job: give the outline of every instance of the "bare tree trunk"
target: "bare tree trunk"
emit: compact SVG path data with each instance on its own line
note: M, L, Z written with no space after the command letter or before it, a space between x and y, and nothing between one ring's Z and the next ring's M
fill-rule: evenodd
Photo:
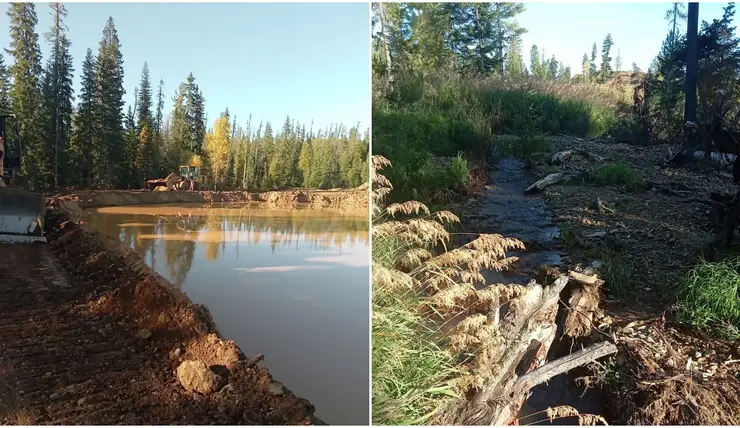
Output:
M381 29L380 33L383 40L384 51L387 67L388 77L388 81L390 85L394 80L392 69L392 61L388 39L386 31L386 20L384 8L384 3L376 3L380 19Z

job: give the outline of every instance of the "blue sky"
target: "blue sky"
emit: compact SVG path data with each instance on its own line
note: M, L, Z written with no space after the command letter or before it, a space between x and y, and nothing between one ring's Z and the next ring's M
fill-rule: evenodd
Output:
M171 3L66 3L71 52L75 62L75 88L79 90L81 65L88 47L96 54L107 17L113 17L122 45L125 75L126 103L132 103L134 89L139 83L144 62L148 63L155 93L160 78L164 80L166 97L165 114L172 109L171 99L178 85L192 72L205 96L209 126L227 106L240 125L245 125L249 114L253 114L253 123L262 119L271 121L274 128L280 126L287 115L309 125L314 119L316 128L339 122L351 127L360 121L363 128L369 126L370 106L369 5L365 4ZM52 26L51 10L47 4L37 3L36 9L39 20L37 28L45 63L49 50L43 35ZM0 28L6 29L0 36L0 46L7 47L9 42L7 8L5 4L0 15ZM13 61L5 54L7 65Z
M611 33L615 43L610 56L616 58L617 50L621 50L622 68L630 70L634 61L643 70L647 69L650 63L657 54L669 30L669 24L664 18L666 11L671 7L671 3L527 3L525 12L517 16L518 23L529 31L524 35L522 53L529 67L529 54L532 44L537 44L540 50L544 49L548 59L554 54L556 59L570 66L574 75L581 72L582 54L587 51L590 57L592 45L596 41L598 56L596 64L600 63L602 41L607 33ZM727 3L715 3L701 2L699 6L699 20L709 21L721 18L723 8ZM681 27L685 32L685 24Z

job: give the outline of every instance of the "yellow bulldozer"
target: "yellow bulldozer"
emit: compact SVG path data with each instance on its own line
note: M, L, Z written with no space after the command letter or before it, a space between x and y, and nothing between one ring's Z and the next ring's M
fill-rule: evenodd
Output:
M7 139L7 119L15 119L15 115L11 114L0 114L0 243L21 243L46 242L43 232L43 224L45 212L45 198L43 194L25 191L16 185L15 180L17 176L16 171L20 170L23 148L17 122L15 121L14 134L14 141Z
M147 186L150 191L196 191L208 188L208 177L206 173L206 169L202 167L200 156L195 155L191 157L188 165L181 165L179 168L179 174L171 173L165 178L161 179L147 180Z

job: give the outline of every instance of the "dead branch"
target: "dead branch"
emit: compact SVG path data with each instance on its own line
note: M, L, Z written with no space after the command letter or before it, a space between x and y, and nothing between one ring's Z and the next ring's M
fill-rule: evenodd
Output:
M552 185L564 182L567 177L564 173L551 173L551 174L529 186L525 191L525 193L539 192Z
M569 276L574 280L580 284L590 286L600 286L603 284L603 280L601 280L595 275L587 275L573 271L569 271Z
M529 390L535 386L545 382L554 377L594 361L604 356L617 353L617 349L616 345L610 342L602 342L580 350L574 353L551 362L547 363L541 367L519 378L516 384L515 389L520 391Z

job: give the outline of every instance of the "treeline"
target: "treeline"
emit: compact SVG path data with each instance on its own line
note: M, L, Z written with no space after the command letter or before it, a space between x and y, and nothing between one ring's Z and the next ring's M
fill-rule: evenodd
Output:
M232 122L228 109L215 121L213 130L206 136L205 150L214 182L220 188L252 188L263 189L283 187L303 187L320 188L355 187L368 181L369 129L360 135L359 125L348 129L341 125L333 126L328 129L315 131L287 117L281 130L274 131L269 122L254 126L250 116L245 129Z
M546 52L535 44L529 49L529 65L525 61L522 39L527 30L518 25L514 18L525 10L524 3L373 3L374 51L373 66L376 73L387 75L392 81L396 75L410 72L427 73L444 69L451 69L459 72L481 74L495 74L513 78L534 77L546 80L568 81L573 77L570 65L565 65L552 55L548 58ZM597 43L593 44L590 55L584 53L581 73L578 77L580 81L605 81L616 71L622 71L621 53L617 52L616 58L611 58L614 43L611 34L607 34L602 44L600 63L597 67Z
M78 95L73 92L74 70L65 20L68 13L62 3L49 4L54 22L44 38L51 48L46 64L42 64L35 3L11 3L8 13L10 20L10 47L5 50L13 62L8 66L0 53L0 111L15 113L24 151L18 176L19 183L34 189L60 187L133 188L143 187L146 179L164 176L191 162L194 156L200 156L202 165L213 172L215 183L222 187L261 186L272 187L302 185L335 186L357 185L367 178L367 172L357 173L363 162L367 171L367 140L340 126L327 131L304 132L291 126L289 131L273 136L268 122L264 127L237 134L237 128L225 114L216 120L211 131L207 130L205 98L191 72L180 85L171 98L165 93L162 79L153 87L147 63L143 64L140 83L134 90L134 102L125 112L124 65L120 41L112 17L107 20L96 52L88 48L80 71L81 89ZM287 172L263 178L259 174L281 167L285 163ZM18 155L18 141L8 141L8 156ZM302 170L298 165L302 152L307 152ZM231 132L223 132L224 119ZM291 150L285 150L286 141L290 144ZM247 163L237 162L246 157Z

